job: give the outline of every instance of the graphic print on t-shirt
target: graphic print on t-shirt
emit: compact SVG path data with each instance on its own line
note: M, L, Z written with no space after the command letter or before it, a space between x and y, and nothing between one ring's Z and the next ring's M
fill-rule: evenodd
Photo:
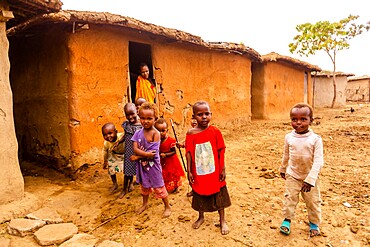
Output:
M139 161L140 165L144 166L145 167L147 168L145 169L149 171L150 167L152 167L154 165L154 161L152 160L147 159L145 158L141 158ZM138 141L138 147L141 151L142 150L146 152L150 152L149 151L145 149L144 144L142 144L142 140L140 138Z
M196 144L195 151L195 161L196 171L197 175L206 175L214 172L215 170L214 158L211 144L208 140L208 142L200 144Z

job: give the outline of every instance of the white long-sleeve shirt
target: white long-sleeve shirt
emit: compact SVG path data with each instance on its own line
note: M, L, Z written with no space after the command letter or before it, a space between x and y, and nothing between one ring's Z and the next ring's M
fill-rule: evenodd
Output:
M280 173L286 173L299 180L303 180L314 187L319 173L324 163L323 156L323 145L321 137L313 132L312 130L304 134L297 134L294 130L285 136L284 152L282 162L280 169Z

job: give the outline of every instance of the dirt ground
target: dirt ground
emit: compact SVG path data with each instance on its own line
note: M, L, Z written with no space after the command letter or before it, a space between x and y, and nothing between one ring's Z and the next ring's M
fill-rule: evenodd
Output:
M278 175L278 170L281 160L285 133L291 131L288 117L285 121L253 121L248 125L239 128L222 130L227 146L226 158L228 187L233 205L226 209L226 216L231 232L224 236L219 233L217 213L207 213L205 222L197 231L191 228L191 223L197 219L197 213L191 209L191 200L185 196L189 188L186 180L179 193L169 195L172 212L170 218L162 219L163 203L151 197L149 201L149 209L140 215L135 215L135 209L142 204L138 186L124 199L117 199L118 193L112 195L108 191L111 183L106 171L97 165L80 172L79 179L73 181L54 171L32 163L22 162L22 170L24 175L26 192L35 195L42 206L53 208L67 221L76 224L81 232L88 232L100 238L122 242L126 246L330 246L361 246L370 245L370 188L370 105L350 105L356 110L352 113L349 106L344 109L316 109L314 114L316 119L311 128L323 137L325 165L321 172L322 213L323 221L321 226L322 236L309 239L308 230L307 213L303 200L299 203L289 236L282 235L278 229L282 219L281 213L284 185L284 181ZM15 244L18 237L11 236L6 233L6 222L0 226L0 236L12 239ZM36 243L31 237L26 237L29 241L29 247ZM105 224L100 224L118 215L118 217ZM118 180L122 183L121 175Z

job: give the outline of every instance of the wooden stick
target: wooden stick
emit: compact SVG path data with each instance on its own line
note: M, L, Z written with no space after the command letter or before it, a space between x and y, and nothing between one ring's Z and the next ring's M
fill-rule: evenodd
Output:
M185 164L184 159L182 155L181 149L179 148L178 147L180 155L182 162L185 172L187 172L187 170ZM170 119L171 124L172 128L176 141L177 143L178 141L178 139L174 128L174 124L172 119Z
M122 212L119 214L111 218L110 218L97 226L88 232L90 232L90 233L94 231L102 226L115 219L124 214L126 214L125 210L124 212Z

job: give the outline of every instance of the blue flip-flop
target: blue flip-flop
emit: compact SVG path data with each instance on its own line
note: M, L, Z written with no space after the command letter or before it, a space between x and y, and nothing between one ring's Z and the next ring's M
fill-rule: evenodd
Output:
M320 236L320 231L318 225L313 223L309 222L309 228L310 226L309 234L310 232L310 237ZM316 233L313 232L316 231Z
M280 228L280 232L286 235L289 235L290 233L290 222L285 220L284 220L281 225Z

